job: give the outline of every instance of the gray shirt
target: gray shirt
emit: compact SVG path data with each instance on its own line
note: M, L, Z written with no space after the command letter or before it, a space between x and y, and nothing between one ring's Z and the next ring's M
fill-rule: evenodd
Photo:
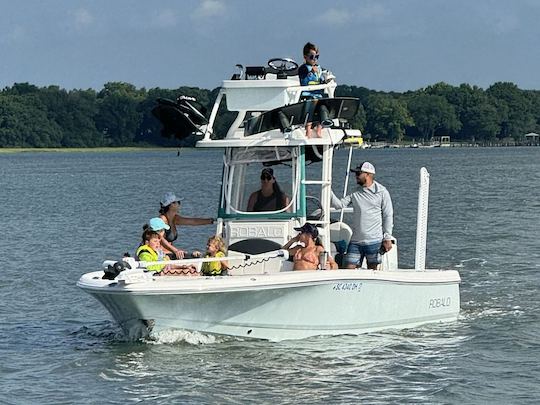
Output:
M360 185L358 190L340 199L332 192L332 196L331 203L333 207L339 209L347 207L352 203L354 214L354 219L351 227L353 231L351 242L359 243L363 245L377 243L386 240L392 239L393 221L393 208L391 198L387 189L375 180L370 187L361 187Z

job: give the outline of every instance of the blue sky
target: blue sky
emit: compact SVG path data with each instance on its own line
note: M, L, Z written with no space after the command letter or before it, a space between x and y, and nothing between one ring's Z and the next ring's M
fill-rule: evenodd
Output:
M442 81L455 85L467 83L485 88L498 81L514 81L521 89L540 89L540 0L328 0L324 1L190 0L141 1L133 0L47 0L0 0L0 89L21 81L43 86L54 84L64 88L100 88L108 81L125 81L140 87L176 88L185 85L213 89L233 73L235 64L262 65L272 57L291 57L300 62L302 46L309 40L320 46L321 65L333 71L339 83L386 91L414 90Z

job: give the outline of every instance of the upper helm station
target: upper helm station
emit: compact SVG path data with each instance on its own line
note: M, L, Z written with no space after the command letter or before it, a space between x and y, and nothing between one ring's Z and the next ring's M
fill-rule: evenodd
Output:
M162 121L164 134L182 138L194 132L204 136L195 146L224 148L224 164L218 215L219 219L217 233L224 237L230 251L255 254L279 248L298 232L293 230L307 221L318 225L323 245L330 248L331 232L342 234L345 224L330 224L330 207L333 149L346 136L361 136L360 130L349 129L348 122L357 113L359 102L354 98L335 98L334 93L337 85L334 76L328 71L323 71L324 83L317 85L301 86L298 76L298 65L293 59L277 58L268 61L268 66L245 67L238 65L240 72L234 74L230 80L224 80L208 120L195 106L195 100L182 96L175 102L160 99L153 113ZM261 188L261 171L267 167L271 168L281 190L288 198L286 207L270 211L254 211L248 208L248 201L251 194ZM213 128L223 97L228 111L237 113L224 139L215 139ZM306 138L306 122L322 125L321 137ZM325 98L301 100L301 92L322 90Z

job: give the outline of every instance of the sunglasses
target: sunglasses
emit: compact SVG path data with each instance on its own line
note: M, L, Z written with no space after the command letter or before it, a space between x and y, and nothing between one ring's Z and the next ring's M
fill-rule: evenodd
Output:
M266 175L261 175L260 179L263 180L264 180L268 181L272 179L272 176L265 174Z
M320 55L318 54L309 54L308 57L308 59L312 60L316 60L318 59Z

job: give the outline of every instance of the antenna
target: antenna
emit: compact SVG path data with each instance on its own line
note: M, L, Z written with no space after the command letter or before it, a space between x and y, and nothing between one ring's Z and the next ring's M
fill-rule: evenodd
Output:
M429 188L429 179L430 175L425 167L422 167L420 171L420 183L418 199L417 229L416 242L415 271L421 271L425 270L426 252L427 232L428 210Z

